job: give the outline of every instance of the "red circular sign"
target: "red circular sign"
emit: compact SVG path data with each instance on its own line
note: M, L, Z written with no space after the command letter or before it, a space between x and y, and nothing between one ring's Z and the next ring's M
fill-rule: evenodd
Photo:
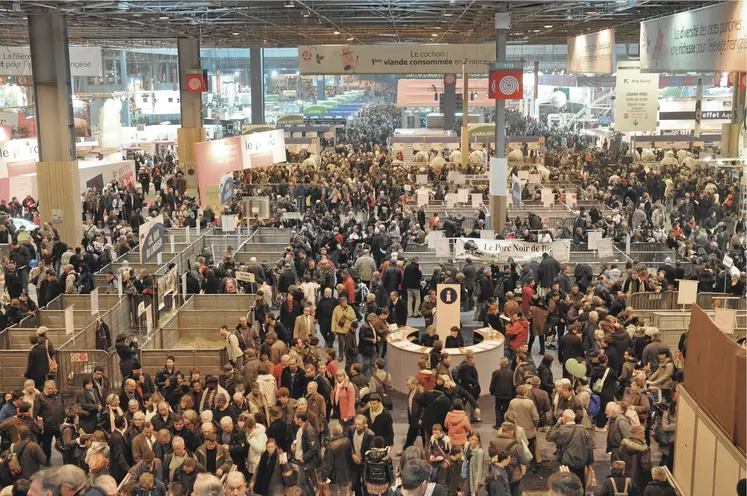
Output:
M628 112L627 114L626 112L624 115L624 119L625 118L627 119L629 116Z

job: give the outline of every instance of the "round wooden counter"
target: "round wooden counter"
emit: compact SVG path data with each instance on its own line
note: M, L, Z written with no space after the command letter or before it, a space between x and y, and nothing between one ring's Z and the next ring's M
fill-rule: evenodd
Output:
M392 376L394 389L404 393L408 392L406 381L408 376L415 376L418 372L417 362L424 355L430 352L431 348L415 344L411 340L417 339L419 330L411 327L404 327L393 332L388 336L387 369ZM505 339L502 334L489 328L482 328L474 330L475 344L461 348L446 348L442 351L448 352L451 358L451 365L452 369L457 366L464 360L467 350L472 350L475 354L475 364L478 374L481 387L481 395L488 395L492 372L498 368L500 358L504 357L504 345Z

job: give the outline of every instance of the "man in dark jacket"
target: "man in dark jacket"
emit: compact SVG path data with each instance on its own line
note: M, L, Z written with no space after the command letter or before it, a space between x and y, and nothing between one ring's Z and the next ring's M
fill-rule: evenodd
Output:
M17 454L19 464L22 470L18 477L19 478L29 479L34 474L40 470L41 466L46 465L49 459L43 452L37 444L29 438L30 434L27 427L21 426L18 430L18 441L11 446L12 451Z
M585 355L579 328L577 325L573 325L570 330L559 339L558 344L558 356L559 360L563 366L563 371L564 377L570 377L565 368L565 362L571 358L583 358Z
M368 419L363 415L357 415L354 420L354 426L348 430L347 437L351 444L352 470L352 488L356 495L362 494L362 476L364 464L363 463L365 455L372 445L373 439L375 436L372 430L368 428Z
M560 272L561 270L560 264L551 256L547 253L542 253L542 260L539 265L537 276L540 282L541 288L549 289Z
M389 312L389 316L387 320L390 324L397 324L398 327L404 327L407 323L407 308L404 300L399 297L399 293L396 291L392 291L389 293L390 299Z
M126 454L128 450L127 443L125 437L124 430L126 426L126 419L122 416L115 417L115 429L110 436L108 442L110 451L109 456L109 474L120 484L131 468L127 461Z
M281 293L287 293L291 285L294 285L296 281L296 276L292 269L290 264L285 264L284 268L280 275L278 283L278 291Z
M299 471L298 486L302 488L306 496L310 496L314 495L319 484L318 480L317 471L321 464L321 454L318 435L308 421L308 416L304 413L297 413L294 418L296 425L300 428L301 446L295 446L295 453L301 453L300 457L296 457L299 464Z
M331 492L334 494L349 494L353 475L353 471L351 467L353 464L353 453L351 441L343 435L343 430L340 422L333 422L329 427L331 437L327 445L324 453L322 469L322 481L329 481Z
M235 426L232 418L227 416L222 418L220 422L221 432L219 433L221 444L228 446L230 455L238 470L242 472L246 472L248 450L247 449L247 441L246 434Z
M477 279L477 267L472 263L472 259L468 257L461 271L464 276L463 285L467 292L467 309L472 310L474 306L474 290Z
M508 358L502 357L499 362L499 368L493 372L489 390L491 395L495 397L495 402L496 424L492 427L499 429L503 421L505 414L508 409L510 401L515 397L515 390L513 384L513 372L510 368Z
M490 269L486 268L477 282L477 286L475 290L477 294L477 305L475 309L474 320L479 321L483 321L484 317L487 312L487 303L489 299L493 297L494 291L494 287L492 279L492 273Z
M40 308L46 306L51 301L64 292L64 286L61 282L57 280L56 275L53 270L46 273L47 275L46 280L42 281L39 290L38 301L38 305Z
M288 389L291 398L298 399L305 396L307 381L304 371L299 366L295 357L291 357L289 360L289 365L283 369L281 376L281 387L284 387Z
M57 391L56 384L53 380L47 380L44 385L44 390L43 394L39 395L35 407L37 416L42 418L44 429L41 439L41 448L49 461L51 457L52 437L61 440L59 427L63 422L65 418L65 410L62 397Z
M587 263L580 263L575 266L574 273L575 282L579 287L582 293L585 293L587 288L591 283L593 276L593 270L591 266Z
M332 295L332 288L325 288L322 297L317 305L315 315L319 323L320 331L325 340L328 347L331 347L334 342L334 336L331 329L332 319L332 315L335 307L337 306L338 302Z
M408 317L412 318L421 316L420 315L421 296L420 298L422 273L419 264L418 258L416 257L405 267L402 285L407 294L407 305Z
M393 257L389 266L382 275L382 283L385 290L389 293L393 291L398 291L403 281L403 271L398 265Z
M380 436L384 439L386 446L393 447L394 438L393 421L390 413L383 405L381 397L378 393L372 393L369 398L369 407L362 413L368 420L369 426L376 436Z

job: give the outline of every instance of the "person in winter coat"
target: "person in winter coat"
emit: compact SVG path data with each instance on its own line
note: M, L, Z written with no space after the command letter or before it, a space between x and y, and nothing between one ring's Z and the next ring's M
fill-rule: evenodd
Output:
M506 329L506 337L509 341L508 345L509 347L510 358L513 359L513 357L518 351L521 344L528 342L529 330L529 324L527 320L523 318L522 312L520 311L511 316L511 327Z
M633 483L640 493L641 488L645 488L647 484L651 481L651 471L652 467L650 450L645 441L645 428L639 424L631 428L632 434L630 438L623 440L617 452L617 459L625 463L625 474L632 479Z
M485 465L485 454L481 444L481 440L479 432L474 431L469 437L469 441L464 451L464 457L466 469L465 477L466 481L465 488L467 494L473 495L477 495L478 489L483 485L487 468Z
M547 253L542 253L542 260L539 265L537 277L542 288L549 289L552 285L555 279L561 271L561 267L557 260L555 259Z
M473 350L467 350L464 361L457 367L455 372L457 385L464 389L475 399L479 399L481 392L478 373L475 364L475 356ZM470 422L481 422L480 413L477 409L472 408L470 412Z
M507 471L510 464L514 461L508 451L502 451L492 458L489 468L489 473L485 482L488 496L512 496L512 492Z
M661 388L662 396L668 400L672 399L672 394L674 386L673 376L675 369L674 363L669 356L669 350L660 350L658 355L659 359L659 366L656 370L650 377L650 381L652 384Z
M536 338L539 338L540 346L540 354L545 355L545 342L546 326L548 315L548 309L544 303L537 294L532 296L532 303L529 309L529 313L531 321L531 327L532 331L528 341L529 345L529 351L531 352L532 346Z
M654 467L652 470L652 480L646 487L643 492L643 496L677 496L673 487L669 484L665 468L663 467Z
M594 464L594 455L591 436L586 427L575 423L576 413L570 409L565 409L557 424L549 429L547 433L547 440L556 443L558 450L561 454L559 460L561 464L567 466L571 472L577 476L581 481L585 492L585 468Z
M363 461L363 480L368 495L385 495L389 493L389 489L394 483L394 469L389 450L385 445L385 441L380 435L373 438L371 448L365 453Z
M369 426L376 436L382 437L385 441L386 446L393 447L394 440L393 421L390 413L383 405L381 397L378 393L374 393L369 396L369 407L362 414L367 417Z
M451 411L448 412L444 421L444 427L448 435L452 442L452 445L461 447L466 444L468 435L471 430L471 426L464 408L462 400L458 399L454 401Z
M353 462L352 455L353 452L351 442L343 433L342 425L338 422L332 422L329 427L331 437L326 447L323 457L321 475L321 482L329 481L330 490L334 494L344 493L349 494L352 481L352 475L351 466Z
M260 457L256 472L252 476L249 485L249 490L262 496L276 496L283 495L285 491L282 472L288 468L287 462L288 456L279 449L274 438L269 438L266 445L266 449Z
M530 399L526 396L531 389L530 385L522 384L516 389L517 397L511 400L507 414L510 414L514 420L516 425L524 429L525 434L528 440L529 448L532 455L533 467L536 463L536 444L537 428L539 425L539 416L537 408L533 400Z
M41 417L44 426L40 444L48 461L51 457L51 450L53 437L56 439L62 439L59 428L65 419L65 410L62 397L57 391L56 382L49 380L44 383L44 392L40 395L34 408L36 417Z
M602 482L600 487L595 494L597 496L616 496L620 495L631 496L640 496L640 489L626 473L626 464L621 461L614 461L611 466L611 474Z
M31 336L29 339L32 346L28 356L27 368L24 377L33 381L37 390L43 389L44 382L49 374L49 356L46 348L43 343L39 343L38 336Z

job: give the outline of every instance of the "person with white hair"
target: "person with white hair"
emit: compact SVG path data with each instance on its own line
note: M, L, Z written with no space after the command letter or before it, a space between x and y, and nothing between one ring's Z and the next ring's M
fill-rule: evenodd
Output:
M570 409L565 409L556 425L550 428L547 433L547 440L555 443L561 455L560 461L561 465L567 466L570 472L576 475L582 482L585 490L585 469L594 463L594 455L591 435L585 427L575 423L576 413Z
M193 494L195 496L225 496L224 488L219 478L211 474L205 473L201 473L197 475L194 485Z
M608 419L607 430L606 453L611 453L612 461L614 461L615 454L624 440L631 438L632 432L630 422L621 410L619 404L615 402L608 402L605 408L605 414Z

